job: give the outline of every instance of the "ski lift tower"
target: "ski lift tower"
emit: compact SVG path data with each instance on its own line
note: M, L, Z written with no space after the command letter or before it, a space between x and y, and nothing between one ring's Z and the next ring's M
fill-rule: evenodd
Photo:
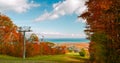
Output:
M31 27L27 26L23 26L25 27L20 27L19 26L18 31L23 33L23 40L24 38L23 45L23 59L25 59L26 53L25 55L26 51L26 44L25 33L27 32L31 32L30 28L31 30Z

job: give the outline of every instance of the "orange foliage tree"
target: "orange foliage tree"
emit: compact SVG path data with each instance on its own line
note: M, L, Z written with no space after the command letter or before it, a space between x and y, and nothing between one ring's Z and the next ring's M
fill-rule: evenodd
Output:
M90 1L85 4L88 6L88 11L82 14L80 17L82 17L87 20L87 21L86 25L87 24L85 32L86 32L89 37L88 37L91 41L90 46L90 50L89 48L91 57L90 59L92 60L89 62L94 63L120 63L120 0L88 0Z
M22 47L20 45L20 40L19 42L20 38L19 37L20 33L17 32L17 26L14 24L13 23L10 18L4 15L0 14L0 54L5 54L9 55L18 56L19 53L17 53L21 51L17 51L20 49L16 49L17 46L15 45L19 45L20 47L18 48Z

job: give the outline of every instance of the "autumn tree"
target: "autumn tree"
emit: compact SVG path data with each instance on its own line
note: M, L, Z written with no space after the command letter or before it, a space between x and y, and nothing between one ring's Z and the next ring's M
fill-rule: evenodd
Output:
M29 39L27 40L31 42L35 41L39 41L39 39L37 35L33 33L32 33Z
M79 17L83 17L81 18L86 19L87 23L85 32L86 32L89 37L88 37L91 41L90 45L90 49L89 49L91 57L90 60L91 58L91 63L120 63L120 0L88 0L90 1L85 4L88 6L88 11L84 13Z
M17 31L17 26L13 23L11 19L5 15L1 14L0 15L0 54L5 54L9 55L18 56L14 54L17 54L17 51L19 52L21 52L17 50L20 49L18 47L16 50L16 45L18 45L19 44L20 46L20 42L19 39L20 41L19 35L20 37L20 33L18 32Z
M18 27L14 24L13 23L10 18L4 15L0 15L0 39L1 37L0 42L14 42L19 40L19 37L16 35L19 33L16 32L17 28Z

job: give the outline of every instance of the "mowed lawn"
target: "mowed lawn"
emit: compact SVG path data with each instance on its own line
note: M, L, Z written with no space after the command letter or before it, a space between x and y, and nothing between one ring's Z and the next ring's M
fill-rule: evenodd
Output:
M23 60L22 58L11 57L11 56L0 55L0 63L87 63L88 58L82 57L80 57L78 53L67 53L69 54L59 55L52 55L40 56L30 57Z

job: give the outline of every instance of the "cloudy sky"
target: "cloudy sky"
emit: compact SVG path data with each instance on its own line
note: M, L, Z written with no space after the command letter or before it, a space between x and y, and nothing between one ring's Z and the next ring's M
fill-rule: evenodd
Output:
M33 32L30 33L35 33L39 36L44 35L44 37L49 38L85 38L85 33L83 31L85 28L85 20L84 20L80 18L78 20L77 16L81 14L86 11L87 11L87 7L85 6L85 2L89 1L87 0L0 0L0 12L10 17L13 22L18 26L31 26L33 31Z

